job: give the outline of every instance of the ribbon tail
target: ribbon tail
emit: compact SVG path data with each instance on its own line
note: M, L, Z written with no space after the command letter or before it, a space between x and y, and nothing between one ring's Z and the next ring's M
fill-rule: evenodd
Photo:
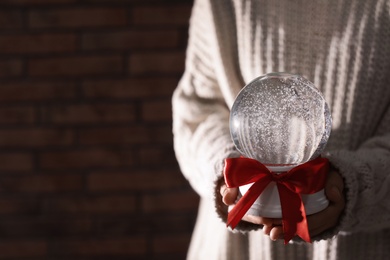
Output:
M238 224L248 210L270 182L270 180L268 181L259 181L254 183L250 188L238 202L228 214L227 226L231 226L233 230Z
M306 213L304 206L301 199L301 206L300 211L301 209L303 219L302 220L301 222L297 223L297 235L303 239L305 241L309 243L311 243L311 240L308 228Z
M282 211L282 218L284 237L284 244L286 244L296 235L300 236L303 240L307 242L311 242L306 219L306 214L302 200L300 194L291 191L286 187L283 184L277 183L279 193Z

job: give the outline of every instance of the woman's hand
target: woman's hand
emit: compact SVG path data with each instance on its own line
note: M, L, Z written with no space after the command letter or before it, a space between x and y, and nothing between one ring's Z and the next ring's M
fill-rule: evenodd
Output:
M325 187L325 193L329 201L329 205L327 208L320 212L307 216L309 232L311 237L315 236L337 225L339 218L345 207L345 200L343 194L344 184L342 179L338 172L334 170L331 170L328 175ZM244 215L243 220L256 224L263 225L263 230L266 235L269 235L271 240L283 239L283 228L281 219L264 218L256 216ZM234 205L238 195L238 188L228 188L223 182L220 188L220 190L222 197L222 202L229 206Z
M238 196L238 188L228 188L224 182L222 181L220 185L220 191L222 198L223 203L228 206L230 207L234 207L236 201ZM265 223L270 224L270 219L268 218L258 217L260 216L245 215L242 219L242 220L253 223L254 224L264 225Z

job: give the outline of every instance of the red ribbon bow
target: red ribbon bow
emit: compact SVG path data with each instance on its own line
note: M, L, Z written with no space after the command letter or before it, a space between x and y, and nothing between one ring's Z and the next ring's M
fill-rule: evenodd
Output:
M278 174L271 172L266 166L254 159L246 158L229 158L225 160L225 167L224 171L225 181L229 188L242 186L247 184L254 183L228 214L228 218L227 225L234 229L239 222L270 182L276 182L280 199L282 211L282 218L284 237L284 243L287 244L296 234L307 242L311 242L307 224L306 213L300 194L313 194L323 189L325 184L326 176L329 170L329 161L325 158L318 158L298 166L286 172Z

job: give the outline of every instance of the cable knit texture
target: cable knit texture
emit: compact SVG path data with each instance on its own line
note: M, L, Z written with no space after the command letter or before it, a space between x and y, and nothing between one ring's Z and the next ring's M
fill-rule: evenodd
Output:
M187 259L389 259L390 253L390 160L390 2L386 0L336 0L325 1L313 0L284 1L240 0L195 0L190 26L185 72L173 96L174 140L177 158L183 173L201 197L199 213ZM295 243L284 246L282 241L273 242L250 225L242 225L243 232L232 232L227 229L223 219L219 216L220 198L214 184L221 178L224 158L239 156L230 138L229 125L229 109L240 89L257 76L276 71L284 71L300 74L312 81L324 95L330 107L333 119L332 132L324 156L329 158L333 166L339 170L345 182L346 206L337 227L318 236L313 244Z

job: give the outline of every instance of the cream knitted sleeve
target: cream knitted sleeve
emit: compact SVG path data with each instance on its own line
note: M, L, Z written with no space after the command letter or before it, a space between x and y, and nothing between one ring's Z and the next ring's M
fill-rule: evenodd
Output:
M340 150L331 152L328 156L332 164L339 169L345 181L346 193L346 205L344 213L341 218L338 230L349 232L368 231L374 231L386 228L390 228L390 108L382 119L376 136L366 141L355 151Z
M215 75L215 63L212 52L215 48L212 40L215 34L211 31L212 17L208 1L197 0L194 4L190 23L189 40L187 49L186 66L185 72L174 93L172 102L173 106L173 119L174 149L182 172L199 195L213 199L214 183L222 174L223 160L236 153L231 140L228 124L229 120L229 110L224 99Z

